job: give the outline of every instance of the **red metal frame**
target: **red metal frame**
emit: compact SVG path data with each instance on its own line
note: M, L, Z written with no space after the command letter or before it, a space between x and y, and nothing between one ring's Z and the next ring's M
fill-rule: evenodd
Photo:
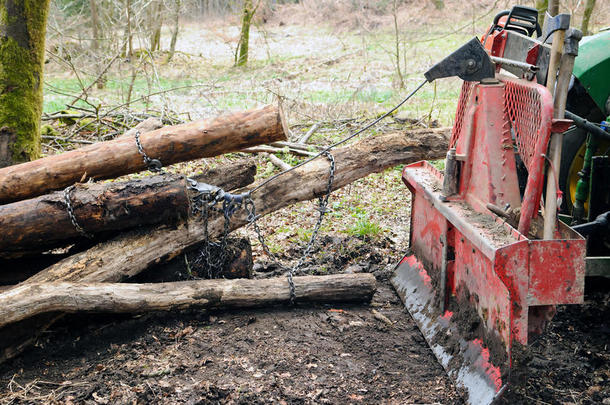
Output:
M515 344L528 344L528 332L540 329L540 321L535 315L535 309L540 306L582 303L584 289L585 239L565 225L558 224L556 240L539 240L530 228L538 213L544 178L544 157L552 124L552 97L544 87L522 80L499 76L495 83L464 83L450 145L455 148L459 163L459 192L448 198L441 196L443 175L426 161L408 165L403 172L403 180L412 194L410 253L399 263L394 284L440 360L470 394L473 403L488 403L505 385ZM503 208L508 204L521 212L517 230L487 209L489 203ZM519 191L515 158L517 151L528 170L528 182L522 199ZM462 333L469 336L448 343L446 336ZM470 322L475 331L459 330Z

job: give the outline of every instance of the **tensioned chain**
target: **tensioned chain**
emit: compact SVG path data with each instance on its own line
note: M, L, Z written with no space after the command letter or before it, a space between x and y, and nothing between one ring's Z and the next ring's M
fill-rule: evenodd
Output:
M74 213L73 207L71 201L71 194L75 187L75 185L70 185L64 189L63 195L69 217L71 222L80 234L92 240L93 235L89 233L82 228L78 222Z
M145 152L141 143L140 138L140 131L136 129L135 134L135 139L137 148L140 155L142 155L144 163L145 163L149 171L157 173L162 171L163 166L160 160L156 159L151 159Z
M329 151L324 151L323 155L330 161L329 177L325 194L319 197L319 203L317 209L319 213L318 219L315 225L308 243L304 249L303 254L295 265L287 271L287 275L290 291L290 300L293 305L296 298L296 293L293 278L294 273L297 272L309 256L316 240L325 214L328 210L328 202L332 189L335 173L335 159ZM255 204L249 196L245 200L245 205L248 215L247 220L253 227L264 252L275 261L275 256L271 253L265 241L261 231L256 221L258 218L255 211Z
M197 261L205 260L206 268L209 278L215 277L214 273L222 270L226 257L227 240L230 229L230 219L234 212L240 208L244 199L244 195L227 193L217 187L208 185L191 180L190 188L199 192L193 199L193 213L198 215L202 218L204 231L203 240L204 243ZM210 210L223 213L224 223L223 230L220 242L209 242L208 222ZM210 249L212 247L218 248L219 254L216 260L212 260ZM222 201L222 208L215 208L215 205Z

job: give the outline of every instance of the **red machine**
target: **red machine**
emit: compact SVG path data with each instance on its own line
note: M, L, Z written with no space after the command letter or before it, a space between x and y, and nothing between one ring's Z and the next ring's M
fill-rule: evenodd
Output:
M545 87L537 83L534 73L516 63L525 79L498 74L475 81L465 81L460 96L444 174L427 162L420 162L404 167L403 180L412 194L410 249L398 266L392 282L442 365L466 393L470 404L486 404L492 402L503 390L511 376L511 368L521 345L528 345L528 334L540 332L558 304L577 304L583 302L586 248L583 236L557 221L554 239L543 240L540 210L545 181L546 153L551 133L567 129L565 120L553 120L553 97ZM527 168L527 178L521 185L517 167L520 160ZM470 60L480 61L468 54L459 66L475 66ZM499 44L501 36L494 32L490 43ZM549 168L549 180L554 181L553 168Z

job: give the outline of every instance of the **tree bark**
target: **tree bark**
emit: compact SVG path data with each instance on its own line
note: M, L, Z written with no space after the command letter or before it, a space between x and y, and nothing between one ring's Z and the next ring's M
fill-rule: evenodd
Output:
M252 146L286 139L287 130L281 110L274 106L267 106L263 108L230 114L211 119L173 126L167 126L151 132L143 133L140 137L144 152L152 159L159 159L164 165L236 151ZM114 140L98 143L65 153L10 167L0 169L0 204L37 196L49 191L59 189L86 179L104 179L145 170L146 166L133 138L120 137Z
M96 229L106 228L104 235L108 236L108 231L115 229L125 229L139 224L173 222L187 216L189 204L184 179L177 175L149 177L143 180L102 184L90 184L80 185L83 189L73 193L71 199L78 224L90 233L99 234ZM31 200L0 206L0 227L3 231L0 241L0 284L17 283L64 258L66 254L39 254L52 247L65 246L72 242L91 243L79 233L69 219L62 193L56 193ZM202 174L191 176L195 180L216 185L227 191L242 188L254 182L257 167L253 161L239 161L211 169ZM229 278L232 273L228 269L223 276ZM87 201L94 202L88 207L82 206ZM240 275L244 277L249 273L242 271ZM95 195L94 190L103 190Z
M248 60L249 42L249 33L250 29L251 21L256 10L253 4L252 0L244 0L242 12L242 23L239 41L235 55L235 66L245 66Z
M589 26L590 18L595 7L596 1L594 0L587 0L585 8L583 15L583 18L581 26L581 30L584 35L588 35L592 34L589 31Z
M189 215L189 199L186 179L182 176L151 176L140 180L124 182L77 184L69 195L71 205L76 223L85 231L81 233L71 221L63 190L35 198L0 206L0 228L2 232L0 239L0 257L9 258L23 256L24 252L42 252L55 247L65 246L85 237L84 233L89 234L92 239L101 233L128 229L140 225L160 223L176 223Z
M541 27L543 27L544 23L545 14L548 8L548 0L536 0L535 5L536 10L537 8L538 14L538 20Z
M0 167L37 159L41 154L40 122L43 98L43 67L45 52L45 37L49 0L12 0L2 2L2 13L0 13L0 90Z
M149 311L178 310L193 307L212 309L247 308L286 304L290 302L290 291L287 279L282 277L269 279L204 280L146 284L86 283L70 283L70 282L22 285L0 294L0 327L40 314L59 311L68 313L81 312L138 313ZM376 289L376 281L374 275L367 273L358 274L341 274L322 276L302 276L293 278L295 287L296 302L355 302L370 301Z
M146 229L133 231L63 260L28 279L26 283L58 281L115 282L131 277L159 261L171 259L190 246L199 242L204 229L201 221L194 219L180 225L175 229ZM443 158L447 152L449 128L411 131L367 138L347 147L340 148L332 152L336 163L333 191L372 173L383 171L388 168L421 160ZM252 194L257 215L265 215L287 206L324 195L327 186L329 166L326 158L320 157L307 165L299 167L276 181L267 184ZM223 215L211 217L209 221L210 238L215 238L221 234L224 220ZM231 217L231 231L247 224L246 213L242 209Z
M174 55L179 31L179 20L181 9L181 0L175 0L174 21L174 25L171 38L169 52L167 62L171 61Z
M150 41L150 52L154 52L160 50L160 45L161 31L163 23L163 15L162 11L163 3L161 0L154 0L149 6L149 19Z
M548 0L548 11L551 16L555 16L559 14L559 10L560 0Z
M74 216L77 224L92 238L100 234L151 224L174 224L188 217L190 209L190 194L185 176L177 175L149 176L143 179L123 182L77 184L69 195ZM68 245L84 238L83 233L76 228L68 211L64 191L59 191L44 196L0 206L0 228L2 232L0 239L0 258L15 258L34 252L43 252L49 249ZM249 177L249 172L245 170L239 174L242 178ZM194 180L199 180L198 176L192 176Z
M174 229L163 228L135 230L65 259L31 277L20 285L62 281L87 282L116 282L132 277L152 265L172 259L189 247L201 241L204 226L198 221L188 221ZM421 160L442 158L446 155L451 128L411 131L367 138L332 152L336 162L336 170L333 191L358 179L400 164L406 164ZM326 192L329 166L326 159L320 158L287 174L279 180L269 183L253 194L257 215L264 215L298 202L317 198ZM16 327L0 329L0 363L17 355L34 342L37 336L55 321L55 316L51 314L20 322ZM210 238L218 237L222 233L223 219L212 217L209 222ZM247 224L246 215L242 212L236 212L230 221L232 230Z

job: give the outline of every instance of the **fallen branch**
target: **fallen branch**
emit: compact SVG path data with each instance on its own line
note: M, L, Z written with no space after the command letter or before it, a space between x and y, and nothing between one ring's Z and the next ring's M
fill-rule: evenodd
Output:
M63 281L92 282L117 282L136 275L153 264L176 257L184 250L200 241L204 230L203 225L197 221L188 221L174 229L162 228L135 230L65 259L33 276L20 285L28 284ZM333 190L340 188L372 173L379 172L391 167L421 160L442 158L446 153L451 128L418 130L366 138L351 145L332 151L337 165ZM269 183L252 195L259 215L265 215L300 201L310 200L323 195L327 187L328 161L321 157L284 175L280 180ZM19 331L3 328L0 332L0 362L15 356L34 341L34 337L52 323L53 319L49 318L20 326ZM211 238L219 237L223 228L223 218L211 217L208 228ZM232 231L248 223L245 213L240 211L233 216L231 222Z
M313 135L317 130L320 126L320 124L315 122L307 132L299 141L299 143L304 144L306 144Z
M283 171L291 168L291 166L273 154L266 153L262 154L274 165Z
M203 280L149 284L85 283L73 283L69 282L21 285L0 294L0 327L40 314L52 312L96 312L125 313L183 309L191 307L210 309L220 309L260 307L290 303L290 291L287 279L282 277L267 279ZM322 276L308 276L294 277L296 302L327 302L370 301L376 289L375 277L367 272L359 274L342 274Z
M252 146L286 139L286 128L283 115L278 107L268 106L260 109L245 111L180 125L164 127L141 135L141 142L144 152L152 159L158 159L165 165L205 157L209 157L243 149ZM147 169L142 156L139 152L134 138L120 137L111 141L97 143L79 149L33 161L0 169L0 204L38 196L52 190L60 189L88 178L101 179L114 177Z
M298 149L287 147L280 148L264 145L258 146L246 148L241 150L240 152L247 153L279 153L288 152L298 156L302 156L311 157L316 155L316 153L308 151L302 149Z

